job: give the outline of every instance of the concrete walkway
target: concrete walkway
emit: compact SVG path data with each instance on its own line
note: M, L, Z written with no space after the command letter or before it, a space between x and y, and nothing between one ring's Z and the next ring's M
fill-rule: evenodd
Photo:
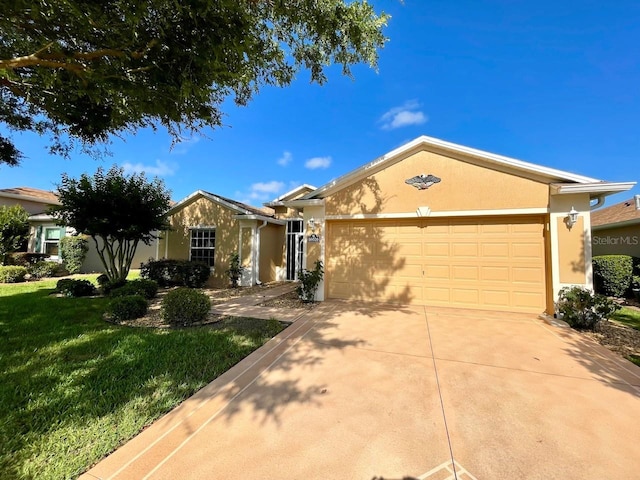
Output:
M291 292L295 289L296 284L290 283L267 289L256 294L242 296L212 306L211 313L216 314L265 319L275 318L282 321L293 321L309 311L305 309L286 309L271 307L258 306L259 304Z
M300 318L272 340L87 472L81 479L333 479L414 478L436 480L593 479L640 478L638 450L640 443L640 369L573 331L549 326L533 315L412 307L359 305L351 303L326 302Z

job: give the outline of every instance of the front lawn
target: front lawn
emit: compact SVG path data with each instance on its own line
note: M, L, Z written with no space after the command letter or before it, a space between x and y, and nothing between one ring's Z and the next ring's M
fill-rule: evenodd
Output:
M637 330L640 330L640 311L630 308L624 307L616 312L610 319L615 320Z
M0 478L41 479L63 479L76 477L110 452L260 346L284 327L276 321L228 320L216 328L170 329L141 329L111 325L101 319L107 300L103 298L59 298L49 295L55 286L55 279L0 287Z

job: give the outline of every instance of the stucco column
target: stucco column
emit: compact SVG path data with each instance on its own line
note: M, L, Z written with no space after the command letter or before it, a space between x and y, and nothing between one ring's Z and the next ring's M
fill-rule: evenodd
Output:
M315 205L313 206L305 206L304 211L304 253L303 268L310 270L314 268L316 260L320 260L326 270L325 255L326 230L325 217L325 209L324 205ZM318 288L316 295L316 301L324 301L324 277ZM313 219L314 228L310 228L310 219Z
M593 290L590 209L590 198L588 193L583 194L561 195L550 195L550 253L552 277L552 287L554 303L557 299L560 289L567 286L579 285ZM573 207L578 213L577 222L570 229L567 223L568 213Z

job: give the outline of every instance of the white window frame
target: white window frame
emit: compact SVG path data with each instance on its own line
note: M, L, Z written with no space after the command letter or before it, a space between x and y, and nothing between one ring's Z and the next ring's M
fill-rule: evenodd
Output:
M193 261L200 261L209 264L210 268L213 269L215 265L216 233L216 227L198 227L190 227L189 258ZM194 259L193 250L202 251L211 251L210 255L206 255L205 259L203 255L199 255ZM209 233L209 237L207 239L203 234ZM200 242L200 246L196 244Z
M60 227L56 226L47 226L43 226L41 244L41 253L50 255L49 258L52 259L57 260L60 255L59 251L60 245L60 241L62 237ZM49 230L54 230L58 231L59 237L53 240L47 239L47 231L51 231ZM57 245L57 249L58 253L54 255L55 254L48 254L47 250L47 245Z

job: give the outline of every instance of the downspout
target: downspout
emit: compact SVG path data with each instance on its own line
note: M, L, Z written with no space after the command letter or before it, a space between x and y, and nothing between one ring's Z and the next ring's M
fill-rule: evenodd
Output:
M260 266L259 264L260 260L260 230L267 225L267 221L263 220L263 224L256 229L256 244L255 242L256 248L254 254L255 262L256 280L256 284L259 285L262 283L259 278Z
M604 196L600 196L596 197L596 203L592 205L590 205L590 209L593 210L603 205L605 201Z

